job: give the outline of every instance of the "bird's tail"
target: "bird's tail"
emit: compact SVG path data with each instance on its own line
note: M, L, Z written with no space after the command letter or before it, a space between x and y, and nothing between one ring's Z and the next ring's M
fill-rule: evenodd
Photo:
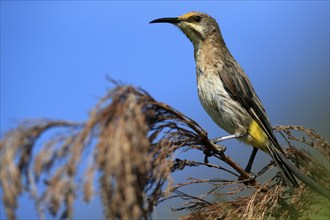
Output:
M325 197L329 199L330 199L330 191L324 187L317 183L312 179L306 175L290 162L283 153L273 146L268 146L268 150L276 164L278 166L286 181L295 187L298 187L299 185L295 177L299 179L305 184Z

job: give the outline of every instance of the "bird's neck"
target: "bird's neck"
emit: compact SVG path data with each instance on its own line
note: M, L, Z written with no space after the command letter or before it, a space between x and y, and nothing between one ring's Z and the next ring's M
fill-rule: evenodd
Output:
M229 56L231 56L223 40L218 38L208 38L196 44L194 44L194 53L197 71L198 72L206 74L211 70L219 70L223 67L222 66Z
M194 54L196 63L198 59L207 59L203 61L205 61L215 59L224 59L231 55L221 35L216 35L218 36L212 36L203 40L197 41L199 42L194 43Z

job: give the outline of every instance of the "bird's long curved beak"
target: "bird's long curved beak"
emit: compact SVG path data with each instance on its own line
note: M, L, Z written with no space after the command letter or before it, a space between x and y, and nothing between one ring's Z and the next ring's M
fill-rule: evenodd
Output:
M153 20L149 22L150 24L153 23L167 23L176 24L180 22L180 19L177 17L173 17L175 18L161 18Z

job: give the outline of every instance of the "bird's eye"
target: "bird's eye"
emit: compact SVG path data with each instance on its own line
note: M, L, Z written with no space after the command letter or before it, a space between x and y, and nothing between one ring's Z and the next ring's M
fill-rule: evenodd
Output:
M195 16L194 19L195 22L200 22L201 20L201 16Z

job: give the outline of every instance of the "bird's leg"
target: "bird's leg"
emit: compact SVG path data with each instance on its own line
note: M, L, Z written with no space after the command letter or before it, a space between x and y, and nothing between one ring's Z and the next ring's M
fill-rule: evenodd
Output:
M226 147L221 145L217 144L218 143L222 141L235 138L239 138L244 136L247 134L236 133L235 134L222 137L219 137L211 140L211 141L215 146L216 144L217 149L217 153L223 153L226 149ZM204 155L206 155L204 160L207 161L207 158L210 157L206 154Z
M215 143L215 144L225 140L236 138L240 138L245 136L246 134L247 133L241 134L243 133L234 133L236 134L226 136L213 139L212 142ZM246 172L249 173L251 172L251 169L256 155L258 150L257 148L253 147L253 150L250 157L247 165L245 169ZM251 177L251 179L252 181L255 177L253 174ZM241 180L244 178L240 177L239 176L239 180Z
M245 136L246 134L247 133L241 134L243 133L235 133L235 134L222 137L219 137L212 140L212 142L216 144L222 141L235 138L240 138ZM258 150L257 148L253 147L253 150L250 157L247 165L245 169L246 172L249 173L250 173L254 160Z
M253 147L253 149L250 157L246 167L245 170L248 174L249 172L250 174L252 166L256 155L258 151L258 148Z
M235 138L240 138L246 135L247 134L236 133L235 134L222 137L219 137L212 140L212 142L216 144L222 141Z
M248 174L249 172L251 175L252 176L248 179L253 180L257 177L252 173L252 174L251 173L252 164L253 164L255 157L258 151L258 148L253 147L253 149L247 165L245 169L245 170ZM240 180L244 180L245 178L241 176L237 179ZM246 184L245 182L244 184Z

